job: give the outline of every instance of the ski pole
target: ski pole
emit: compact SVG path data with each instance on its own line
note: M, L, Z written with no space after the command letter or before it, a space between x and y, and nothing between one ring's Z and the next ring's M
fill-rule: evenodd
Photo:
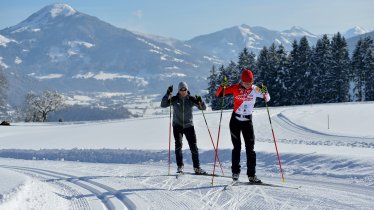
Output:
M223 90L223 92L221 105L221 109L219 125L218 131L217 142L215 150L214 167L212 175L212 180L211 185L213 185L214 181L214 176L215 172L216 162L218 155L218 149L220 133L221 124L222 120L222 116L224 103L225 89L226 88L224 85ZM226 76L225 79L226 80L227 80Z
M214 140L213 139L208 125L207 122L204 112L201 108L201 105L199 101L199 104L203 117L205 121L206 127L207 125L208 132L210 136L210 137L214 150L214 152L216 148L214 144ZM219 157L217 157L220 167L223 177L224 175L224 174L221 163L219 159Z
M169 94L170 99L169 97L169 101L170 108L169 121L169 140L168 155L168 175L170 175L170 167L171 163L170 165L171 161L170 156L171 138L171 127L172 121L171 117L172 113L172 107L171 109L172 104L171 103L171 98Z
M278 163L280 168L280 172L282 177L282 182L284 183L285 181L283 172L280 159L280 155L279 155L276 141L274 132L271 119L268 106L267 103L265 94L264 93L264 98L267 111L270 124L273 138L274 143L278 159Z

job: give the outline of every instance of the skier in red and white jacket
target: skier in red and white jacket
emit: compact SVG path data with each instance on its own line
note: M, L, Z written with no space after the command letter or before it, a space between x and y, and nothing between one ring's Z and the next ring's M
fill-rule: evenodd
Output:
M249 68L243 71L241 78L241 83L228 86L226 78L216 92L216 97L232 94L234 99L234 109L231 117L229 126L230 128L231 138L233 146L232 155L232 177L234 181L238 180L241 169L240 163L241 143L240 133L242 133L246 149L247 163L247 173L249 181L253 183L261 183L261 180L256 177L256 154L254 150L255 139L252 121L252 112L257 98L264 98L267 102L270 100L270 96L265 86L259 87L253 84L254 79L253 74Z

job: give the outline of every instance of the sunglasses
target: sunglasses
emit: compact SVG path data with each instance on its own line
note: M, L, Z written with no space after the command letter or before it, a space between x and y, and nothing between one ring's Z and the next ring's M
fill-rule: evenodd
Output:
M181 91L187 91L187 89L183 88L181 89L179 90Z

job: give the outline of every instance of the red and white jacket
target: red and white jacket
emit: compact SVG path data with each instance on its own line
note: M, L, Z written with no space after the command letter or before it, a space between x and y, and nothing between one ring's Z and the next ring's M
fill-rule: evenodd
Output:
M249 89L245 89L241 84L234 84L224 89L224 95L233 94L234 98L234 112L239 115L246 116L251 115L253 111L253 110L256 100L257 97L262 98L266 97L265 98L266 102L270 101L270 96L268 92L264 95L263 95L260 89L260 88L255 85L252 85ZM220 86L216 93L217 98L218 96L223 96L223 88L224 87Z

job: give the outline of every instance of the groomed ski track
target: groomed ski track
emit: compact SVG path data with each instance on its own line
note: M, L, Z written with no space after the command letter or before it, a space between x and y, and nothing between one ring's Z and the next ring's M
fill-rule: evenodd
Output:
M15 161L11 166L4 164L5 160L1 160L1 168L16 171L49 184L64 194L58 194L61 198L70 200L72 209L198 209L370 209L373 203L374 191L372 187L354 186L340 183L290 178L284 186L301 186L300 190L267 186L234 186L224 190L225 186L230 184L231 180L224 177L215 177L214 186L211 185L211 177L186 174L176 179L174 174L169 176L164 173L168 171L160 165L117 165L92 164L84 165L84 174L80 171L82 163L62 163L46 161L40 165L35 160L31 165L26 161ZM278 177L261 177L268 183L282 185ZM245 175L239 178L245 181ZM65 172L64 168L70 172Z

